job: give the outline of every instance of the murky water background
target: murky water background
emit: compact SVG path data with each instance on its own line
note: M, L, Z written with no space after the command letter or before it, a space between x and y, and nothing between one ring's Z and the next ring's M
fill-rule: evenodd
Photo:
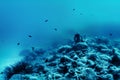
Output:
M31 49L31 47L38 47L47 49L53 47L50 45L55 45L61 43L61 44L68 40L68 39L72 39L74 33L78 32L80 33L84 33L84 34L88 33L95 36L100 34L103 35L108 36L109 32L115 34L112 36L119 38L119 34L120 34L119 30L120 24L120 1L118 0L19 0L0 0L0 64L0 68L3 68L4 66L12 64L21 59L18 55L22 49ZM30 34L33 37L29 37ZM19 44L19 45L16 44L20 43Z

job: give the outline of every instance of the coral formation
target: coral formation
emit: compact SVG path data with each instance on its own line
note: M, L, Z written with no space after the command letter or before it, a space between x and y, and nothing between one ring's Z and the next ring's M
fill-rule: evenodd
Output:
M114 45L111 45L115 42L113 41L111 41L105 38L89 38L85 40L83 40L81 36L79 34L75 34L74 39L74 43L73 41L72 45L64 45L56 49L53 49L53 51L46 51L41 49L37 50L35 49L31 51L29 55L26 55L22 61L18 63L17 63L11 67L7 67L4 71L3 73L5 76L6 80L120 80L120 52L119 48Z

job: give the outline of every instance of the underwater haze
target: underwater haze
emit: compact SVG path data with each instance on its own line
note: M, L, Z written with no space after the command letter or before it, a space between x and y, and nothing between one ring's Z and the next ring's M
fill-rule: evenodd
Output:
M19 54L22 50L31 49L31 47L39 48L50 49L54 47L57 47L58 44L65 44L65 42L72 39L75 33L80 33L85 35L96 36L98 35L109 36L109 34L113 34L114 39L115 38L119 38L120 32L120 1L118 0L0 0L0 66L1 64L0 69L2 69L6 66L10 65L18 61L22 58Z

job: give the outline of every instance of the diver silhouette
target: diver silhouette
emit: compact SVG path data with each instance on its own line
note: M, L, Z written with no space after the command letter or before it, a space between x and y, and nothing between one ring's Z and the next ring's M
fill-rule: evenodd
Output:
M82 42L83 42L83 39L81 35L77 33L77 34L74 35L74 41L75 43Z

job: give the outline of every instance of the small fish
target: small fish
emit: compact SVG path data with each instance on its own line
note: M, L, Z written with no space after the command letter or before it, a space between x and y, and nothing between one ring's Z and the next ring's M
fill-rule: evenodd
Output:
M56 31L59 29L55 28L53 29Z
M20 45L20 43L17 43L17 45Z
M27 36L31 38L32 36L33 35L29 35Z
M109 32L109 36L112 36L114 34L110 33Z
M46 19L45 22L48 22L48 19Z
M75 8L73 8L73 11L75 11Z
M83 15L83 13L80 13L80 15Z
M35 47L32 47L32 51L36 50L35 49Z

